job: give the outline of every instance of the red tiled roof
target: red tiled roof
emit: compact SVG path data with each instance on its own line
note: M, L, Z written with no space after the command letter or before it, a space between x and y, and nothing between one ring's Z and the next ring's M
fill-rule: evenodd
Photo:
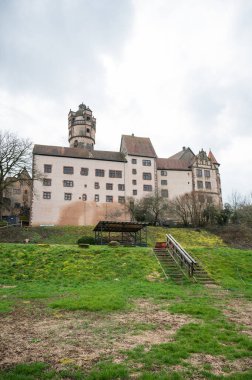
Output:
M37 155L56 156L63 157L80 158L91 159L111 161L126 162L125 158L123 154L119 152L105 151L100 151L96 150L90 151L86 149L82 148L59 147L59 146L36 145L34 145L33 154Z
M184 147L182 151L179 151L179 152L175 154L170 157L169 158L169 159L173 159L184 160L188 161L192 160L195 156L191 149L189 147L187 148Z
M122 135L121 144L121 148L119 149L123 152L127 152L127 154L137 156L150 157L154 158L157 157L156 153L149 138L141 137L137 137L133 135Z
M220 165L219 164L216 159L211 150L210 149L208 156L208 157L212 162L212 163L216 164Z
M166 158L158 158L157 161L157 170L184 170L186 171L191 170L190 163L190 161L176 159Z

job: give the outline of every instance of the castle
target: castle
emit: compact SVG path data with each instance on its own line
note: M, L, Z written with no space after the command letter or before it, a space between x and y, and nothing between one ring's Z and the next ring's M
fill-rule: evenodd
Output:
M100 220L117 220L126 221L130 219L124 204L128 198L137 199L158 192L163 198L172 199L178 196L193 191L197 192L199 201L222 206L219 164L211 151L207 154L202 149L196 156L190 148L185 148L168 158L158 158L149 138L130 135L122 135L120 148L119 152L94 150L96 131L96 121L89 107L82 103L76 112L70 110L68 116L68 135L69 147L35 145L33 151L33 165L35 172L42 173L43 181L34 181L31 217L31 225L94 225Z

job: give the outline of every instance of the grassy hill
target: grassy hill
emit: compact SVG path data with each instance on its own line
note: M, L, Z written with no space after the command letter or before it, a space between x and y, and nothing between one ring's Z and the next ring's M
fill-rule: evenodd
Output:
M149 228L147 248L95 246L85 249L79 248L75 243L80 236L91 236L92 228L76 227L54 228L45 227L18 231L13 239L29 238L38 244L0 243L0 318L2 343L0 347L0 380L67 379L109 380L116 379L234 379L248 379L252 378L251 365L251 352L252 348L250 315L251 305L251 265L252 251L230 248L217 236L209 233L182 229ZM166 280L151 248L157 240L163 240L168 231L192 254L201 261L205 268L220 286L210 288L189 283L177 285L170 280Z

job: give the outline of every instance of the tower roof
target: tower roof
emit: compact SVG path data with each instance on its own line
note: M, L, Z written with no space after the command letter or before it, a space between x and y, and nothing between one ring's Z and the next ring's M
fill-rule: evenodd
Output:
M219 165L218 161L216 159L211 150L210 149L208 156L208 158L213 162L211 163Z

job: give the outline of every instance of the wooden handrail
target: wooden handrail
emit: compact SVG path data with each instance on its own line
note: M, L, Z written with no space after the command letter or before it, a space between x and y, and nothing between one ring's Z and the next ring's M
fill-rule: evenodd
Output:
M194 267L197 263L185 250L174 238L172 235L168 234L169 235L166 235L168 249L170 249L173 255L174 255L179 259L181 266L185 266L187 268L189 276L193 276L194 271Z

